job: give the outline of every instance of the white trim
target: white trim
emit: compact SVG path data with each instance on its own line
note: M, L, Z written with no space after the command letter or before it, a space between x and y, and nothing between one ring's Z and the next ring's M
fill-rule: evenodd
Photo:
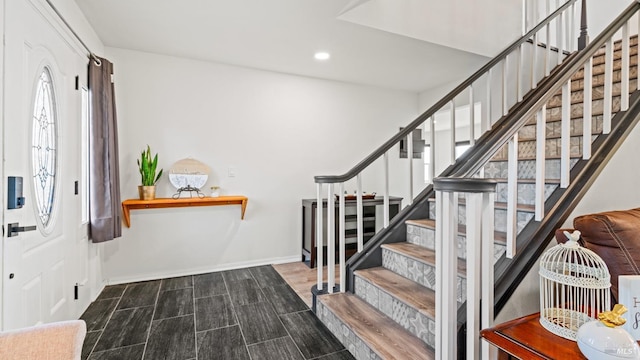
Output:
M5 71L4 56L5 48L3 44L0 48L0 79L1 83L0 88L0 139L2 139L2 145L0 145L0 157L3 161L0 165L0 205L0 219L4 227L5 221L5 200L4 196L6 189L4 170L4 139L5 117L4 100L5 78ZM4 316L4 306L3 302L4 296L4 286L3 281L0 281L0 328L4 327L5 321ZM0 34L3 40L4 39L5 19L5 0L0 0ZM6 238L4 235L0 244L3 254L0 258L4 259L4 249ZM0 279L5 279L4 274L4 265L0 267Z
M48 4L43 0L30 0L28 1L38 14L42 16L44 20L52 26L64 42L77 53L87 56L87 52L84 48L58 16Z

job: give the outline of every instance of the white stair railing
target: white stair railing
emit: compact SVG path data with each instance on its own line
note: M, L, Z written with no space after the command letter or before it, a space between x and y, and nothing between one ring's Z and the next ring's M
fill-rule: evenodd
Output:
M536 98L525 96L521 107L512 109L510 127L504 127L495 146L482 160L468 166L461 165L446 174L448 178L434 180L436 195L436 308L437 359L456 358L457 305L456 280L458 213L459 194L464 193L467 210L467 268L482 270L468 274L467 292L468 352L472 358L479 358L478 351L486 358L488 350L479 348L477 330L490 326L493 319L493 205L495 184L486 179L472 179L479 174L485 174L483 167L504 145L510 144L507 156L509 198L507 206L508 234L511 242L509 255L517 255L516 241L518 228L517 184L519 163L518 148L518 131L535 118L536 128L535 221L541 221L545 215L545 184L547 180L545 148L549 139L546 133L547 104L559 93L562 110L560 149L560 186L565 187L571 185L570 166L571 151L570 133L572 116L571 78L584 68L583 156L586 160L591 154L591 137L593 56L604 46L604 117L603 134L611 132L613 112L613 37L618 30L628 34L628 23L640 8L640 3L635 2L588 46L565 63L562 72L550 72L556 63L550 41L557 38L558 58L564 58L563 43L571 47L575 45L564 24L576 22L570 19L575 13L572 1L562 6L510 47L392 138L345 175L316 177L318 204L323 204L323 184L328 184L327 197L334 198L333 188L339 188L338 207L340 282L339 291L345 291L344 226L344 189L347 182L356 180L358 251L363 251L363 172L371 170L376 159L382 160L382 202L384 206L384 228L390 225L390 160L398 143L406 139L409 160L413 157L413 131L418 128L431 130L429 136L431 151L430 177L436 174L435 159L448 158L454 153L455 135L448 139L449 147L442 146L435 155L438 138L434 135L436 114L447 110L451 127L456 128L456 99L483 99L486 105L480 116L481 129L485 131L503 115L505 102L512 108L512 99L505 95L505 87L511 85L503 79L508 76L507 59L531 39L534 43L532 54L540 55L529 90L537 87L540 91ZM621 104L623 109L629 106L629 70L621 70ZM324 292L322 265L323 261L322 241L318 241L318 291ZM620 41L623 65L629 67L629 41ZM317 238L322 240L322 211L317 211ZM329 261L328 278L335 278L335 267ZM540 82L546 74L552 74L554 82ZM336 233L334 221L330 221L330 226L326 231ZM546 49L544 54L536 48L539 40ZM327 292L334 292L333 283L329 281ZM413 194L413 184L410 179L408 193ZM329 248L328 260L334 257L333 249ZM486 94L476 96L478 89L486 90ZM414 171L410 164L408 174ZM479 309L480 303L487 308ZM332 200L328 207L335 206Z
M347 173L336 176L316 176L318 204L323 204L323 193L329 198L333 197L332 189L344 189L345 184L355 180L356 196L356 241L357 252L364 251L363 202L363 172L370 171L383 180L374 182L383 206L381 229L390 225L390 191L395 188L391 183L398 176L391 177L392 155L397 155L393 148L402 141L406 145L408 164L406 173L401 176L409 180L400 186L404 195L403 205L407 206L413 202L416 189L414 174L425 173L414 169L416 154L422 152L414 142L413 131L417 129L429 129L428 134L430 150L429 178L456 162L456 142L460 133L455 130L463 125L470 126L468 144L473 144L481 134L476 134L475 121L481 123L480 132L485 132L528 92L536 87L547 71L565 59L570 49L561 45L571 42L552 35L569 36L560 17L571 18L575 12L571 7L577 0L570 0L565 3L554 1L555 5L548 2L544 9L538 9L534 13L546 16L543 20L473 75ZM334 234L338 234L339 254L345 245L340 241L344 230L336 230L342 223L332 219L327 222L330 227L326 229L327 239L332 244L326 244L322 241L316 241L317 265L325 264L324 258L333 259ZM437 138L436 115L446 113L449 131L448 140L440 142ZM316 239L323 239L323 211L317 211ZM339 292L345 290L344 259L339 255L340 280ZM317 291L321 293L325 291L323 268L318 265ZM479 99L484 109L479 115L475 113L474 99ZM328 279L335 279L335 266L329 266L326 274ZM465 121L458 119L458 112L470 111ZM326 291L330 293L334 291L333 282L328 282ZM344 191L340 190L338 202L343 202ZM538 47L547 49L547 56L543 55ZM382 173L372 170L381 164ZM447 159L444 164L435 164L440 159ZM339 209L339 220L345 214ZM514 76L518 79L515 83L509 79ZM330 187L325 191L322 184L326 184ZM493 103L495 99L499 101L499 105ZM328 254L323 251L325 246ZM469 124L469 119L475 123ZM327 260L328 265L333 263Z

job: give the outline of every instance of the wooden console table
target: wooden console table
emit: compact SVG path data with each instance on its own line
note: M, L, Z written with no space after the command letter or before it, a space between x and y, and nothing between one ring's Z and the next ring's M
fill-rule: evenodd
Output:
M317 199L302 199L302 262L308 259L310 268L316 267L316 223ZM347 258L356 253L357 243L357 200L345 200L345 228L346 256ZM363 210L363 242L365 243L369 240L376 234L377 223L383 220L376 217L376 207L385 205L383 197L375 197L362 200ZM402 198L389 196L389 217L391 219L399 213L402 200ZM334 213L335 219L335 224L338 224L339 218L339 202L337 199L334 205L336 209ZM339 253L339 236L337 226L336 227L335 239L336 243L336 253ZM325 213L328 205L327 199L323 199L322 208ZM327 232L325 219L323 230L323 235L326 236ZM324 254L327 254L326 245ZM326 237L322 243L326 243Z
M149 200L129 199L122 202L123 212L123 216L126 226L130 228L130 210L149 209L181 207L209 206L230 205L241 205L241 219L244 219L245 212L248 200L247 196L221 196L219 197L191 198L181 198L177 199L169 198L157 198L153 200Z

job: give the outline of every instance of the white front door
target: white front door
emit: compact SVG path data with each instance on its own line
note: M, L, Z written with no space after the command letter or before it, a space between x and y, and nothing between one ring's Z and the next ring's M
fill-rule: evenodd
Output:
M74 193L74 181L78 179L79 120L80 92L74 87L79 63L77 52L65 37L50 10L39 0L9 0L5 5L4 120L4 180L11 176L22 177L25 203L20 209L4 209L3 268L2 329L9 329L77 317L74 301L74 286L77 282L78 256L76 236L79 220L78 199ZM36 230L9 234L8 224L17 224L21 227L35 226ZM7 182L3 181L3 193L7 194Z

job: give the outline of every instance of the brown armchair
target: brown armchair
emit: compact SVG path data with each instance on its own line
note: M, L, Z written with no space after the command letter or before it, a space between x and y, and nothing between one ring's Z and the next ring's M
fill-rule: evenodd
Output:
M613 299L615 304L618 298L618 275L640 275L640 208L621 211L609 211L600 213L584 215L575 218L573 224L575 229L581 232L580 244L591 250L600 256L608 266L611 277ZM563 243L567 241L563 231L573 231L573 229L558 229L555 234L558 242Z

